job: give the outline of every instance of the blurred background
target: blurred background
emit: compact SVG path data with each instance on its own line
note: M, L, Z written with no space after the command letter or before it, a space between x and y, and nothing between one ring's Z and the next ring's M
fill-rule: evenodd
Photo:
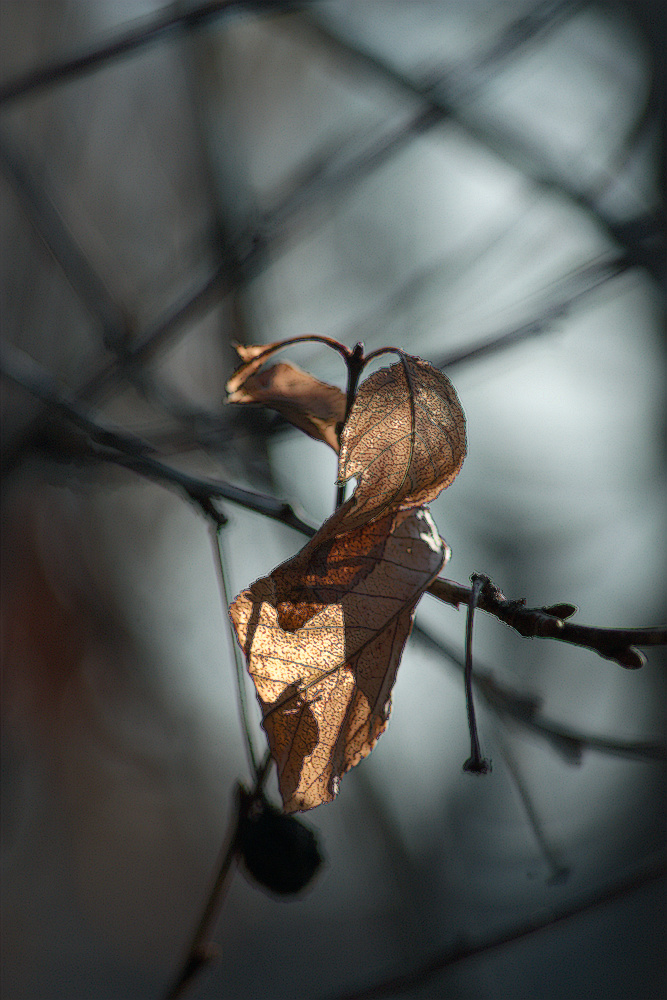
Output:
M628 628L664 622L665 389L663 172L664 10L660 1L456 0L187 3L3 0L0 153L2 176L3 459L2 557L3 669L2 817L3 998L125 1000L163 996L184 954L230 823L237 781L249 782L229 629L208 525L182 493L90 455L56 405L65 398L85 417L142 437L171 467L287 500L316 526L334 509L336 456L266 412L223 406L224 384L236 364L232 345L316 333L372 349L393 344L445 368L457 389L468 418L469 455L456 482L431 506L435 522L454 551L446 575L464 584L476 570L531 606L571 601L585 624ZM390 725L370 758L344 778L338 800L305 816L327 856L325 871L302 899L276 900L235 873L216 928L219 959L192 987L191 997L335 999L414 973L414 981L372 995L487 1000L653 1000L664 991L665 893L658 872L665 838L664 766L654 745L665 741L665 655L656 647L638 673L566 644L522 639L493 619L475 621L475 664L489 697L479 697L481 739L494 771L482 779L461 773L469 749L461 668L466 616L426 596L399 672ZM301 548L303 535L238 504L223 502L222 552L230 597ZM577 907L598 895L600 904L472 959L448 965L448 952ZM338 355L307 343L284 356L343 388L346 376ZM264 750L258 712L248 687L254 745Z

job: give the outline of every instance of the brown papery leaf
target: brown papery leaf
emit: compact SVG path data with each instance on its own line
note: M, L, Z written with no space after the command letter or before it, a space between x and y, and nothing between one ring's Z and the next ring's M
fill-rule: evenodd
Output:
M262 345L247 345L235 344L235 348L243 363L234 373L227 383L226 388L229 394L236 392L273 354L284 346L284 341L280 341Z
M425 508L390 514L332 539L328 522L299 554L238 595L229 612L257 691L271 752L276 762L284 807L287 812L310 809L335 797L341 776L369 753L388 723L392 688L417 601L444 564L450 553Z
M282 362L247 378L239 389L230 393L227 401L231 403L256 403L275 409L293 424L315 439L322 440L338 453L339 446L336 428L345 419L346 397L338 388L320 381L291 363Z
M445 375L418 357L402 355L403 361L375 372L361 384L342 434L339 462L339 484L357 476L357 486L353 495L354 504L342 527L346 529L366 522L397 506L419 506L435 498L458 474L466 453L465 416L453 386Z

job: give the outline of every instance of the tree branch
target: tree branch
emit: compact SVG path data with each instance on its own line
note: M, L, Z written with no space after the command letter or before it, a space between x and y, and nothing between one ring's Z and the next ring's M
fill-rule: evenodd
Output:
M51 252L87 310L101 324L104 346L121 352L130 335L130 322L123 309L116 301L100 276L95 270L66 224L47 188L43 179L37 180L28 164L4 129L0 132L0 166L13 187L25 214L49 251Z
M55 443L63 454L83 460L95 459L110 462L129 469L155 481L175 486L200 508L220 522L220 512L211 509L211 500L216 499L227 500L280 522L308 536L315 535L316 528L304 521L290 504L271 497L225 483L191 475L166 464L154 457L152 446L136 435L103 426L92 420L79 405L62 391L55 379L39 365L18 349L5 346L0 347L0 373L44 402L48 408L63 416L85 433L85 438L75 439L64 437Z
M506 55L494 44L486 61L484 56L474 65L458 67L451 72L443 71L429 80L416 81L386 60L339 32L326 15L314 14L305 5L293 4L295 10L301 8L303 24L308 27L319 42L334 51L338 57L371 73L400 92L421 100L441 120L450 119L470 136L503 161L522 173L525 178L545 190L550 190L567 199L594 219L618 245L624 246L635 263L645 267L655 277L657 272L644 248L606 216L592 198L574 187L562 176L558 177L544 158L542 148L514 129L495 122L480 123L467 116L462 98L472 97L488 75L488 68ZM527 39L532 35L518 27L513 45L504 49L508 52L515 50L522 41L522 33Z
M546 303L534 317L521 324L488 336L475 345L453 354L445 355L432 361L435 367L448 370L457 365L515 345L529 339L551 332L555 323L567 316L575 306L612 280L627 272L633 265L633 261L626 256L619 256L606 260L593 262L579 269L562 281L562 292L550 303Z
M260 768L256 773L254 786L251 793L243 795L241 786L236 787L234 796L233 817L227 840L221 852L215 875L202 912L189 943L185 959L174 981L165 996L165 1000L176 1000L183 995L203 968L217 958L218 950L209 940L214 929L225 894L228 888L231 869L239 848L239 835L242 822L252 809L255 802L260 798L273 761L271 755L267 753Z
M575 605L563 604L538 608L525 608L525 599L508 600L488 577L480 576L484 583L478 601L478 608L493 615L524 637L550 638L588 648L628 669L639 669L645 662L645 657L634 645L650 646L667 644L667 627L617 629L596 627L571 623L565 620L577 611ZM427 592L444 602L456 607L470 600L471 589L444 578L438 578L427 588Z

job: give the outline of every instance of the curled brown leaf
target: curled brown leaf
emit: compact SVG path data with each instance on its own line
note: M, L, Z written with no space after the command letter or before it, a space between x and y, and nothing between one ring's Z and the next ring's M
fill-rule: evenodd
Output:
M275 353L285 345L284 341L261 345L249 345L235 344L236 351L243 362L228 381L226 385L227 392L231 394L235 392Z
M276 762L285 811L308 810L335 797L341 776L368 754L388 724L391 692L402 651L410 631L415 604L450 555L426 508L392 513L334 538L328 521L299 554L241 593L230 607L230 615L256 688L272 755Z
M414 356L402 355L400 362L374 373L361 384L342 434L339 462L339 484L357 477L353 506L342 528L347 529L362 524L397 506L419 506L435 498L458 474L466 453L465 416L453 386L447 377L428 363Z
M291 363L283 362L246 377L242 385L228 395L228 402L261 404L276 410L293 424L315 439L322 440L338 453L339 446L336 428L345 418L346 398L339 388L320 381Z

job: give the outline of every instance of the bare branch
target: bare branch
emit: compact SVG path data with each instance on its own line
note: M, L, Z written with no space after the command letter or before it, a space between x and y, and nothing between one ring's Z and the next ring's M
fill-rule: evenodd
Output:
M93 457L120 465L148 477L178 487L211 517L216 509L211 507L212 499L226 499L285 524L309 536L317 530L301 518L291 505L270 497L217 481L196 477L166 465L151 454L154 450L150 444L135 435L99 425L88 416L79 404L64 394L51 375L19 350L5 346L0 351L0 372L83 430L89 439L87 447L73 449L80 458ZM478 607L496 617L525 637L551 638L592 649L603 657L617 662L627 668L635 669L643 665L645 658L634 646L667 645L667 627L624 629L609 629L570 623L564 620L577 610L573 605L565 604L544 608L525 608L525 602L508 600L487 577L479 596ZM471 588L439 577L426 590L439 599L456 607L470 600Z
M650 646L667 644L667 626L647 628L614 629L575 624L564 620L576 612L576 606L563 604L539 608L526 608L524 599L509 601L487 576L482 578L485 582L478 601L479 608L493 615L525 637L550 638L591 649L604 658L610 659L629 669L637 669L644 664L645 658L634 645ZM470 599L471 590L452 581L438 578L426 590L440 600L456 607Z
M443 72L428 81L416 81L379 56L364 49L361 44L343 36L324 16L313 14L303 6L303 22L319 41L335 51L339 57L368 71L403 93L422 100L440 120L449 119L454 122L476 141L544 190L551 190L567 199L594 219L616 243L625 247L634 263L644 266L654 275L653 261L642 247L603 213L592 197L571 185L566 178L557 176L545 161L542 147L530 142L526 136L506 125L474 121L466 115L461 98L473 94L488 74L484 56L477 61L482 73L473 66L463 66L454 73ZM490 52L489 67L498 59L495 44ZM522 30L515 32L517 48L521 41Z
M572 309L614 279L627 272L633 265L633 261L624 255L606 260L596 261L576 271L562 282L562 291L551 302L547 302L539 309L534 317L519 325L486 337L477 344L455 353L443 356L433 361L434 366L443 369L449 369L457 365L513 346L526 340L553 332L554 324L568 315Z
M271 756L267 753L260 768L256 773L254 787L251 793L245 793L241 786L237 786L234 793L233 818L227 840L221 852L215 875L202 912L189 944L185 959L172 985L165 996L165 1000L176 1000L183 995L203 968L217 958L217 947L209 942L223 901L228 888L232 865L239 849L239 836L242 823L260 797L273 762Z

